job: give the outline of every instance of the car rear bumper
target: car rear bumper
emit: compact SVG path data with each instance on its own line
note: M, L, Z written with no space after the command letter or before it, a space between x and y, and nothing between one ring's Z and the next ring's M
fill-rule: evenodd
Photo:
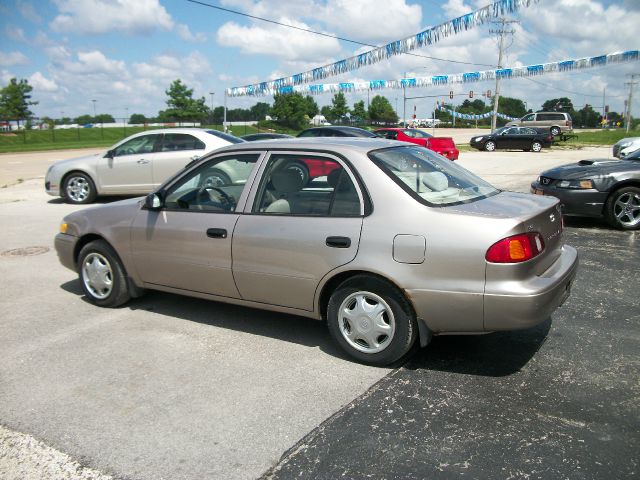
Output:
M538 181L531 184L531 193L552 196L559 199L562 205L562 214L569 215L599 217L603 215L604 205L608 196L607 192L601 192L594 189L580 190L562 189L541 185Z
M60 233L55 236L54 245L60 262L64 266L76 272L76 267L74 255L75 247L79 237Z
M486 331L511 330L525 329L534 326L547 319L569 296L571 287L576 275L578 266L578 255L576 250L572 247L565 245L562 249L559 257L544 273L524 281L510 282L487 282L484 299L484 327Z

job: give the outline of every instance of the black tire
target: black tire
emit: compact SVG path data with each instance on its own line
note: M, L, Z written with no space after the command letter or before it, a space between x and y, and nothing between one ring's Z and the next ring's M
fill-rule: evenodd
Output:
M201 188L206 187L219 187L226 186L231 184L231 180L229 176L225 173L220 170L215 170L215 169L210 172L206 173L203 178L199 185Z
M343 282L331 295L327 308L327 324L332 337L345 352L358 361L369 365L386 366L399 361L409 353L415 343L418 331L415 314L410 304L398 289L387 281L368 275L357 275ZM340 313L352 309L356 309L362 298L369 308L381 310L376 316L381 320L380 325L364 315L358 317L358 324L354 325ZM347 338L350 333L352 338ZM372 338L366 338L368 334Z
M488 140L490 141L485 142L484 146L484 150L491 152L495 151L496 149L496 144L494 141Z
M630 186L618 189L609 196L605 205L605 217L609 224L615 228L622 230L636 230L640 229L640 187Z
M559 135L561 133L561 129L559 127L555 126L550 128L550 132L554 137Z
M116 253L111 246L102 240L96 240L89 243L82 248L78 258L78 272L82 288L90 302L98 306L114 308L126 303L131 298L124 269Z
M64 179L63 184L62 195L68 203L75 204L86 204L91 203L97 198L97 191L94 183L88 175L82 172L71 172Z
M533 143L532 141L531 149L532 151L538 153L538 152L542 151L543 146L542 146L541 142L535 141Z
M286 167L287 170L293 170L299 173L302 178L303 183L302 184L304 187L309 181L309 172L307 166L302 163L298 162L293 162Z

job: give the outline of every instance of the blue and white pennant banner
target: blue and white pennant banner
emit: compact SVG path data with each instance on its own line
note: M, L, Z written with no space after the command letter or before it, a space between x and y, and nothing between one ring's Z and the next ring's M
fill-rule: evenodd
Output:
M227 95L232 96L257 95L271 95L278 92L280 88L306 84L341 74L383 61L393 56L407 53L419 48L434 44L442 39L468 30L504 15L514 13L522 8L529 7L531 3L536 3L540 0L499 0L487 6L436 26L427 29L419 33L351 57L317 68L290 76L260 83L227 89Z
M258 90L252 86L227 89L226 94L231 97L272 95L289 93L314 94L392 89L443 86L461 84L468 84L483 81L491 81L499 77L504 80L508 79L538 76L551 73L572 71L636 61L640 60L639 50L629 50L622 52L618 52L602 55L541 64L491 70L411 78L403 78L399 80L376 80L361 82L348 82L306 85L282 85L269 87L265 82Z
M481 114L465 114L460 112L456 112L450 109L445 107L444 105L438 104L437 109L447 112L456 118L467 120L477 120L490 118L493 116L493 112L488 112ZM519 117L512 117L497 111L496 116L505 120L515 120Z

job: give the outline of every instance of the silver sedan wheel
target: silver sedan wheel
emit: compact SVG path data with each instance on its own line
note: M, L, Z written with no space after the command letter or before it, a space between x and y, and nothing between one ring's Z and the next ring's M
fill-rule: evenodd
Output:
M84 260L82 267L82 279L89 293L97 299L102 300L106 298L111 294L113 287L113 272L110 264L106 257L98 253L93 252L87 255Z
M496 146L495 142L491 141L487 141L484 146L485 150L491 152L495 151L496 147Z
M542 144L538 142L534 142L532 145L532 150L535 152L540 152L542 149Z
M622 226L629 228L637 226L640 222L640 194L632 192L625 192L617 198L613 207L615 216Z
M82 202L86 200L89 196L91 192L91 186L86 178L82 176L72 176L67 182L66 190L66 194L68 198L75 202Z
M359 351L369 354L378 353L389 346L395 333L395 320L393 312L389 305L379 296L371 292L358 291L345 298L338 310L338 324L340 332L349 345Z

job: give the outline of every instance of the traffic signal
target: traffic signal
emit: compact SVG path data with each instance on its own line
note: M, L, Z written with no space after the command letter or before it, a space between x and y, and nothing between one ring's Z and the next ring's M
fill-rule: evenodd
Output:
M449 95L450 99L453 99L454 97L454 92L452 91L450 91Z
M473 91L470 91L469 94L469 98L473 98Z
M489 98L491 98L492 94L491 90L487 90L486 95Z

